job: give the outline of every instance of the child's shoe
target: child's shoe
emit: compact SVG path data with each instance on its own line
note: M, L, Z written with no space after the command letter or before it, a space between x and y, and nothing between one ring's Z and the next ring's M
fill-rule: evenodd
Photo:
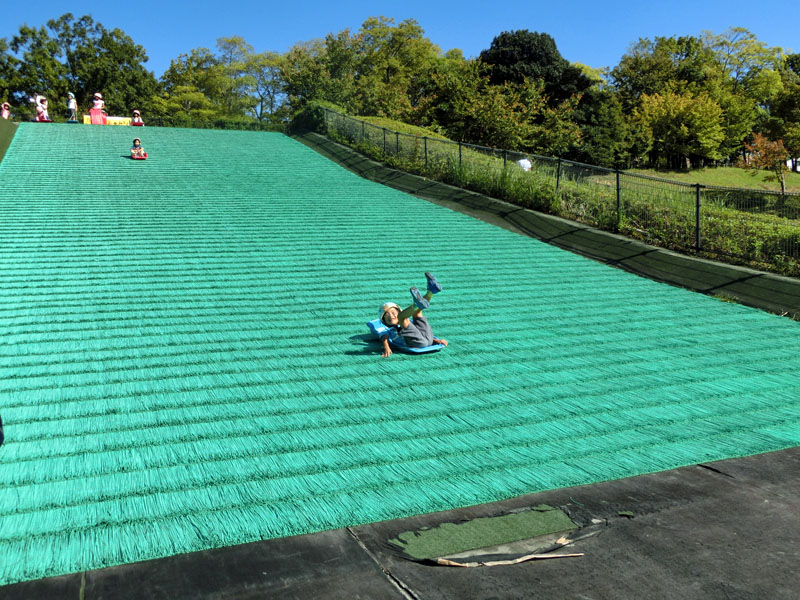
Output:
M426 299L421 295L419 290L415 287L411 287L410 290L414 303L420 310L427 309L430 305L427 299Z
M427 288L431 293L435 294L442 291L442 287L431 273L427 272L426 271L425 276L427 280Z

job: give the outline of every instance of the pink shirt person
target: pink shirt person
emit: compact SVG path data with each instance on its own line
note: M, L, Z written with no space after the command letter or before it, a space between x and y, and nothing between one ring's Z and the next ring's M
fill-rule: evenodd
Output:
M35 96L36 104L36 122L49 122L50 120L48 110L48 102L46 97L37 95Z

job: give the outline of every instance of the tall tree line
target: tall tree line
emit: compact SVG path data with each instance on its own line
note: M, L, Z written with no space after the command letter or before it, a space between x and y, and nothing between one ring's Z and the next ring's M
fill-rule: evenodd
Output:
M697 36L643 38L634 42L615 67L598 71L563 59L550 35L524 30L501 32L477 58L466 59L458 49L444 52L428 39L417 21L370 17L354 32L345 30L297 45L285 53L257 52L241 37L220 38L215 49L195 48L175 58L160 79L146 69L147 53L120 29L108 29L88 16L77 18L68 13L36 29L23 25L12 39L0 39L0 100L10 102L18 116L33 114L27 98L36 92L50 96L53 115L69 90L85 108L94 92L101 91L112 114L128 114L136 107L150 117L189 122L223 120L285 122L311 103L325 102L354 115L382 116L433 129L459 141L568 158L610 167L647 166L680 168L733 160L758 138L780 143L786 156L800 157L800 56L766 45L744 28L732 28L720 34L704 32Z

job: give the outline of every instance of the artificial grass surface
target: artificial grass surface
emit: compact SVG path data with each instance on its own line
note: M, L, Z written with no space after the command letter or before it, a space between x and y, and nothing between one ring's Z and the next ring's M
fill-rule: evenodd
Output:
M358 178L281 134L22 123L0 168L0 408L7 437L0 453L0 584L186 552L469 505L551 488L581 484L794 446L800 441L800 323L641 279ZM386 299L406 304L410 285L423 286L426 269L435 273L444 287L425 314L451 347L432 355L379 357L379 344L366 340L366 324ZM140 136L151 158L141 163L126 158L132 137Z

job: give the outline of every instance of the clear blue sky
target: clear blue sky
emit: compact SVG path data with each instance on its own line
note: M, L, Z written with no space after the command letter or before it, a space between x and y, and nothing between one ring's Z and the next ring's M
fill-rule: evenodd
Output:
M119 27L146 49L150 59L146 66L160 76L173 58L200 46L214 49L217 37L242 36L258 51L284 52L295 44L349 28L355 32L367 17L383 15L399 21L410 18L417 20L430 40L444 51L459 47L467 57L476 57L502 31L525 29L551 34L564 58L596 67L615 66L630 44L642 37L700 34L704 29L719 33L731 26L746 27L765 43L800 52L800 9L790 0L674 0L659 3L612 0L603 2L580 0L519 1L453 0L408 0L404 2L292 1L279 2L236 0L212 2L207 0L185 1L142 0L124 3L110 0L59 2L43 0L36 2L13 2L0 5L0 37L10 39L23 23L36 27L69 11L77 17L87 13L108 28Z

